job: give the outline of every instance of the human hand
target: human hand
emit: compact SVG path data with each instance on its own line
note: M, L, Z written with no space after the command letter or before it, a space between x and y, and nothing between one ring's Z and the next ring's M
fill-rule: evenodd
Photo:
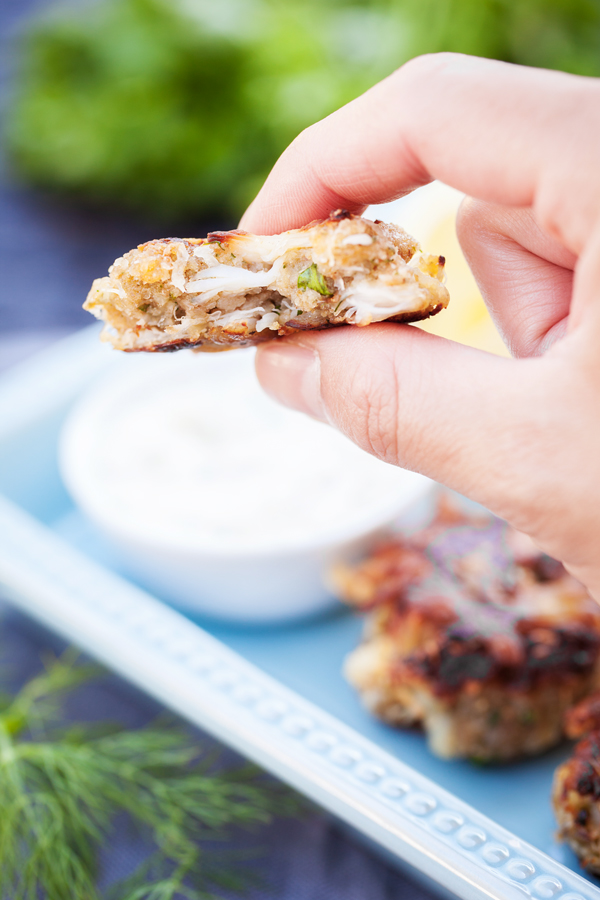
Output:
M457 217L460 241L494 319L516 359L504 359L436 337L406 325L383 324L303 334L262 345L257 354L257 374L264 388L279 401L331 423L368 451L385 460L425 474L478 501L532 537L542 549L563 561L600 602L600 127L600 81L449 54L414 59L358 99L302 133L279 160L240 226L261 234L302 226L340 206L360 214L368 204L386 202L436 178L471 195Z

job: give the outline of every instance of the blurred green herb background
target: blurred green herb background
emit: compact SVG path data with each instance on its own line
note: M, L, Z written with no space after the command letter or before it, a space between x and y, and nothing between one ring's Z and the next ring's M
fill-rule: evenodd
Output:
M600 75L600 0L412 0L99 0L55 8L30 23L23 36L17 84L7 118L6 135L14 171L23 181L118 211L134 212L164 224L216 213L234 219L243 211L281 151L305 127L358 95L411 57L424 52L451 50L588 75Z

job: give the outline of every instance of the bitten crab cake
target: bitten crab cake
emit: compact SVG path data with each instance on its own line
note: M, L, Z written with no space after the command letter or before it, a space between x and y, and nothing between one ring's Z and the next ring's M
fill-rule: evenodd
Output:
M102 336L118 349L129 351L175 350L184 347L212 350L248 345L300 331L347 324L364 325L379 321L412 322L432 316L448 305L448 293L443 283L445 258L420 253L416 241L398 227L337 211L325 220L274 236L258 236L239 231L210 233L206 239L166 239L150 241L116 259L107 276L95 280L83 307L106 323Z
M443 757L467 757L482 761L501 761L542 752L562 739L564 711L600 685L600 608L559 563L538 551L529 539L496 518L469 516L442 501L436 517L426 528L410 537L392 537L357 566L339 566L332 577L343 600L368 613L363 643L346 658L345 673L369 710L392 726L423 726L433 752Z
M582 866L593 874L600 875L600 692L587 698L567 713L565 720L565 732L568 737L575 739L585 736L575 747L571 756L557 768L554 777L552 793L552 802L559 829L559 838L567 842L579 858Z

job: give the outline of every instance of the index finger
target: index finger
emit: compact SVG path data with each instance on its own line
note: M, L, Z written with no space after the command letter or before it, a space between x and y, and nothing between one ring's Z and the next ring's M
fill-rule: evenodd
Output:
M241 222L243 228L260 233L272 233L303 225L312 219L325 217L338 206L361 213L368 204L386 202L436 178L479 199L512 206L533 206L540 225L578 254L600 209L600 177L595 157L600 136L600 88L597 80L453 54L440 54L415 58L359 98L303 132L284 153Z

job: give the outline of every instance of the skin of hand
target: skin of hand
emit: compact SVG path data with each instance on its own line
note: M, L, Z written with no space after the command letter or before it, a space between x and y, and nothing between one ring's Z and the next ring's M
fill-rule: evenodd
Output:
M366 450L387 461L423 473L477 501L532 537L541 549L561 560L600 602L600 80L450 54L417 57L362 96L302 133L282 155L240 225L256 233L273 233L301 226L339 207L361 214L368 204L390 201L436 178L470 195L459 211L457 226L462 246L497 325L514 357L506 360L402 325L384 324L307 333L261 345L257 355L257 373L262 386L279 401L332 424Z

